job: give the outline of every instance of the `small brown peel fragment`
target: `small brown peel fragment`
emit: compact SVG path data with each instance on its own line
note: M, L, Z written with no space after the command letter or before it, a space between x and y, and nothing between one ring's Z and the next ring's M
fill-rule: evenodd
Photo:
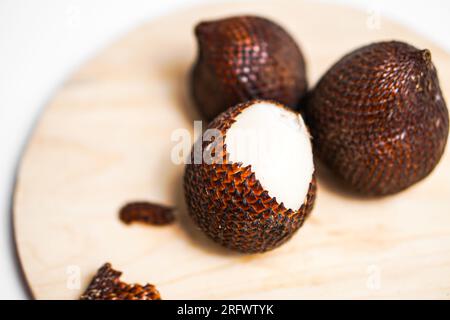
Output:
M84 294L81 295L80 300L161 300L160 294L154 285L148 284L144 286L137 284L128 284L120 281L121 272L113 269L110 263L105 263L97 272Z
M154 225L166 225L172 223L175 219L173 212L174 211L172 207L146 202L135 202L127 204L120 209L119 216L124 223L129 224L136 221L142 222Z

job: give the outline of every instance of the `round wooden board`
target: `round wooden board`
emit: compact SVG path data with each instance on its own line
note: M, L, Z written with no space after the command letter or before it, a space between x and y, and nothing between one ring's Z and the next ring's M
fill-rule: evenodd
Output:
M42 116L31 138L19 171L14 202L14 226L20 259L33 295L41 299L77 299L96 271L107 260L124 273L124 281L156 284L165 299L234 298L450 298L450 159L447 152L435 171L424 181L395 196L370 201L348 193L323 169L319 168L319 192L314 213L294 238L280 248L264 254L242 255L221 248L202 235L191 222L185 211L181 183L184 166L171 163L171 150L177 143L171 140L173 130L185 128L192 132L193 122L198 116L190 104L186 88L186 77L196 51L192 30L197 21L244 13L259 14L273 19L287 28L300 43L307 60L310 84L314 84L327 68L345 53L359 46L378 40L397 39L431 50L438 70L444 95L450 96L450 56L438 47L402 27L381 18L347 8L307 2L273 0L201 6L190 8L150 22L131 32L84 65L56 94ZM178 206L177 223L164 227L122 224L118 218L118 210L125 202L142 199Z

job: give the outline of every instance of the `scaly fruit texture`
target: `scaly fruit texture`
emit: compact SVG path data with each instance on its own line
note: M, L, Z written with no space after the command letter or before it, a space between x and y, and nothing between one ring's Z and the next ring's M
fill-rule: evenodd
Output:
M338 175L360 193L371 195L384 195L399 192L426 177L438 163L445 149L449 128L448 111L440 89L437 73L428 50L420 50L406 43L394 41L370 44L348 54L339 61L322 77L308 100L305 115L313 137L313 144L317 155Z
M130 284L120 281L121 272L113 269L110 263L105 263L97 272L85 292L81 295L80 300L161 300L160 294L154 285L148 284L144 286L137 284Z
M250 253L263 252L276 248L288 240L301 226L312 209L316 192L316 184L312 156L312 148L309 134L300 116L275 102L259 101L250 101L228 109L210 123L208 129L218 129L224 137L211 151L215 156L213 163L187 164L185 169L184 186L186 202L191 216L200 229L215 241L224 246L241 252ZM302 139L295 139L299 136L292 135L293 146L298 150L289 150L291 146L286 146L285 153L275 155L282 163L269 163L270 170L256 162L254 165L230 160L232 156L229 152L232 148L227 143L227 134L231 132L231 127L241 122L252 123L263 114L264 108L270 108L271 105L274 110L273 114L266 115L269 121L281 121L292 116L294 120L290 125L300 125ZM251 108L261 108L252 112L246 120L238 118ZM210 147L211 143L203 141L202 152ZM288 208L282 201L283 199L294 208ZM274 195L288 195L278 200ZM280 144L279 135L273 143ZM269 145L267 149L270 153L274 145ZM304 144L295 144L299 140L304 140ZM265 186L272 186L274 190L267 190ZM262 123L263 130L270 126ZM194 148L190 157L193 161ZM271 169L276 174L270 174ZM298 161L299 157L305 160Z
M195 33L198 43L198 57L192 71L191 88L194 100L200 112L207 120L211 120L226 109L242 102L257 98L274 100L293 108L297 106L300 99L307 91L307 83L304 58L299 48L292 37L279 25L267 19L254 16L237 16L209 22L202 22L196 26Z

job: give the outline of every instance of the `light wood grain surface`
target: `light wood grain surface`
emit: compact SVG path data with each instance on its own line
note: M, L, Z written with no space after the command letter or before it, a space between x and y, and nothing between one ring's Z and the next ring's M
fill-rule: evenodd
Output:
M198 116L190 103L186 88L186 76L196 53L192 27L201 20L243 13L261 14L279 22L298 40L306 56L310 83L314 84L327 68L345 53L357 47L377 40L397 39L431 50L445 96L450 97L450 56L432 43L385 19L347 8L307 2L287 1L255 1L202 6L186 9L144 24L104 50L78 70L55 94L34 130L20 166L14 202L14 225L19 255L28 282L35 297L42 299L75 299L83 291L98 267L107 260L124 273L124 281L156 284L164 299L231 298L450 298L450 159L447 152L434 172L424 181L397 195L375 200L363 199L348 192L323 169L319 168L319 191L314 213L293 239L280 248L266 254L250 255L237 254L217 246L196 230L185 211L181 183L183 166L171 163L170 152L176 143L170 139L175 129L185 128L192 132L193 122ZM177 223L164 227L122 224L117 217L118 209L129 200L148 200L178 206Z

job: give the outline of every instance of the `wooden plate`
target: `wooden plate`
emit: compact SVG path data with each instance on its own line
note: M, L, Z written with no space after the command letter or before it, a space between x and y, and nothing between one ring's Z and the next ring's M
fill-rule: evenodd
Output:
M154 20L134 30L89 61L59 89L43 114L30 140L19 170L14 205L14 225L19 255L28 282L35 297L45 299L75 299L83 291L98 267L107 261L124 273L124 281L156 284L165 299L236 298L450 298L450 159L447 152L437 168L428 178L401 194L376 200L367 200L348 193L322 169L319 175L319 194L312 217L292 240L277 250L261 255L240 255L217 246L196 230L185 211L181 183L183 166L171 162L171 150L177 143L170 138L175 129L184 128L192 132L193 122L198 116L190 104L186 89L187 74L196 53L192 27L200 20L244 13L260 14L273 19L287 28L300 43L307 60L310 84L314 84L327 68L345 53L357 47L377 40L398 39L432 51L444 94L449 97L450 87L450 56L435 45L404 28L379 17L347 8L307 2L273 1L198 6ZM118 209L127 201L144 199L177 206L179 210L176 224L164 227L138 225L126 226L117 219Z

